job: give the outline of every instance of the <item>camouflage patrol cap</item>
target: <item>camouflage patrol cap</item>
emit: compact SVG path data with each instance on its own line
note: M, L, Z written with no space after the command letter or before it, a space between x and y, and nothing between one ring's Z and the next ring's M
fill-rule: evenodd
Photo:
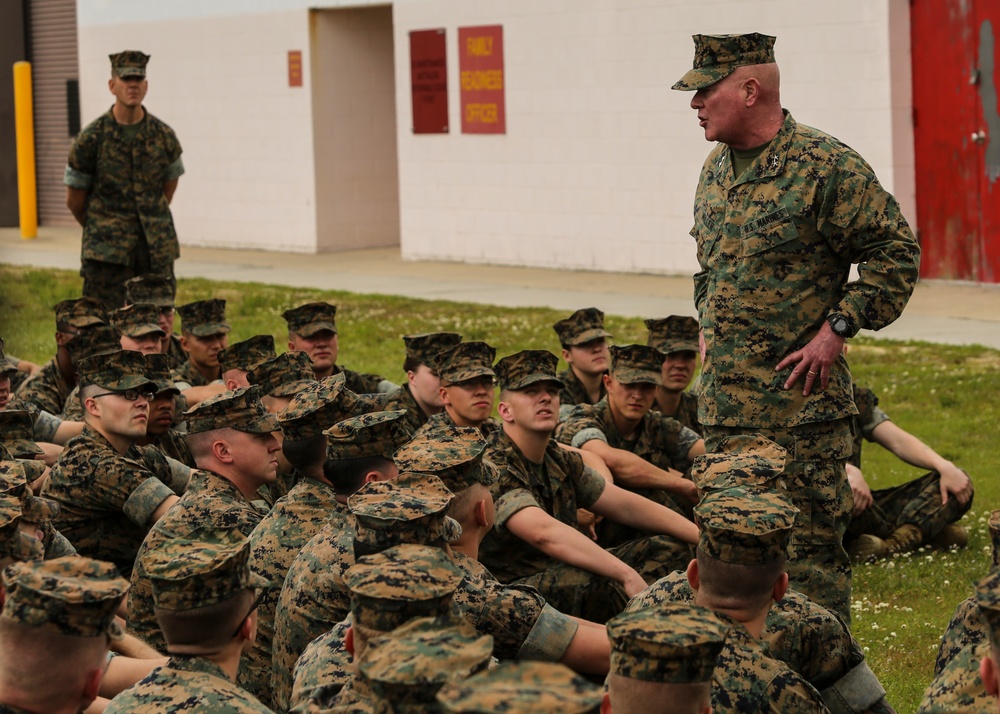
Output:
M1000 567L1000 509L992 511L988 520L988 528L991 540L992 548L992 563L994 568Z
M451 611L453 594L465 575L462 569L455 565L444 550L438 547L416 544L405 544L389 548L378 553L361 557L343 575L343 584L350 592L353 623L383 632L388 632L414 618L427 617L447 617Z
M700 530L698 549L708 555L725 562L753 565L773 562L785 555L798 510L778 491L758 488L734 487L707 493L694 509L694 519Z
M248 372L260 364L276 357L274 336L268 335L256 335L248 339L230 345L220 351L218 357L223 373L236 369Z
M277 419L267 411L261 401L259 389L253 386L216 394L184 412L189 435L218 429L229 428L248 433L267 433L279 430Z
M774 46L776 37L755 33L737 35L693 35L695 50L693 68L671 87L675 90L692 91L709 86L728 76L739 66L775 63Z
M71 636L92 637L107 635L114 639L121 639L123 632L115 620L115 614L129 586L129 582L120 576L114 566L109 563L78 556L67 556L49 560L16 563L7 567L2 574L6 597L0 617L19 624Z
M604 312L594 307L579 309L569 317L554 323L553 328L557 333L561 345L569 347L586 343L601 338L613 337L604 328Z
M462 618L451 621L430 617L425 617L411 621L396 628L387 634L370 640L359 666L361 675L369 684L373 693L372 706L374 714L400 714L407 712L422 714L440 710L435 697L438 691L446 682L462 680L486 667L490 662L493 646L493 636L479 635L474 627Z
M275 397L292 397L316 382L315 374L309 354L302 351L291 351L257 364L247 375L247 380L252 385L257 385L263 395Z
M440 539L451 543L461 536L461 526L446 514L454 496L437 477L429 475L406 474L392 480L371 482L366 484L348 499L350 519L353 523L356 541L373 548L386 548L405 543L428 544Z
M180 392L172 378L169 356L161 353L145 354L146 366L146 375L156 386L156 391L157 395L162 393L171 391L175 394L179 394Z
M389 460L393 460L393 453L410 439L412 434L404 419L406 410L395 410L369 413L343 420L323 432L327 439L327 459L334 460L380 456Z
M657 607L621 613L607 623L609 639L611 643L611 673L632 679L664 683L694 683L711 681L716 659L723 646L728 629L709 609L686 603L666 603Z
M556 368L558 364L558 358L550 352L543 350L523 350L523 351L507 356L498 361L494 368L500 388L510 390L520 390L539 382L552 382L561 388L566 385L556 376Z
M227 323L225 314L226 300L217 298L188 303L177 307L176 312L182 317L182 330L198 337L204 337L231 332L231 326Z
M977 583L975 589L975 600L988 626L993 647L1000 647L1000 570L994 569L991 573Z
M285 439L300 440L318 436L339 422L349 418L383 410L390 394L357 394L348 388L342 372L319 381L314 381L294 395L287 405L278 412L277 417Z
M113 74L122 78L136 77L141 78L145 78L146 74L146 65L151 57L139 51L129 50L109 55Z
M130 337L138 337L154 333L164 336L166 334L159 325L158 320L160 308L152 303L135 303L128 306L117 309L111 312L110 317L111 323L120 333Z
M442 350L455 346L461 342L461 335L453 332L437 332L403 336L407 358L413 359L423 364L430 366L435 355Z
M462 342L442 350L432 357L433 364L427 365L435 370L440 378L442 386L449 386L484 376L495 377L495 373L492 366L497 350L484 342L476 341Z
M787 451L776 443L762 436L754 434L729 436L721 440L715 451L696 457L690 471L691 478L701 491L723 489L735 486L754 486L772 489L782 489L784 484L781 478L784 471Z
M498 471L492 462L483 458L487 442L478 428L443 425L441 429L429 435L420 437L402 446L393 457L399 472L432 474L441 480L450 491L457 493L477 483L490 486L498 479Z
M17 458L31 458L35 455L45 453L34 440L34 420L30 412L23 410L2 410L0 414L0 439L10 454Z
M665 318L657 319L646 319L644 323L648 330L647 345L656 348L666 355L683 351L692 351L696 353L699 351L699 324L695 318L687 316L672 315Z
M39 524L43 522L40 513L26 513L23 508L26 504L30 510L33 507L31 503L25 504L17 497L5 495L0 495L0 559L10 559L15 562L24 562L44 559L45 553L45 546L43 541L20 530L17 526L18 522L23 518L27 521ZM48 504L58 507L53 501Z
M632 384L645 383L660 385L662 378L662 366L665 356L657 349L646 345L632 344L633 345L615 346L610 347L611 363L611 372L616 379L623 384Z
M173 308L175 298L175 285L170 279L163 275L152 273L148 273L129 279L125 283L127 304L140 303L154 303L160 308Z
M43 523L53 519L61 512L58 502L49 499L34 496L30 484L37 477L33 469L29 471L29 466L36 463L44 467L44 463L40 461L36 462L21 460L6 460L0 462L0 493L3 497L15 499L18 503L18 515L23 514L25 519L34 523ZM0 522L0 526L9 524L11 521L9 516L6 521Z
M144 564L152 589L155 607L172 611L182 611L221 603L250 588L271 588L272 584L249 568L250 542L237 528L225 529L203 527L193 531L189 537L168 539L146 553Z
M101 301L90 297L79 297L81 298L64 300L53 306L57 325L64 324L77 328L84 328L96 325L102 325L107 323L106 307Z
M75 337L66 344L66 348L74 364L86 358L108 354L121 350L120 334L117 329L111 325L101 325L85 328L80 330Z
M313 302L301 305L295 308L285 310L282 314L287 323L289 331L304 337L308 337L323 330L327 330L337 334L335 319L337 306L324 302Z
M501 662L498 667L479 673L462 681L445 684L436 697L445 712L457 714L500 714L504 713L559 714L590 714L599 712L602 695L601 688L578 675L564 665L552 662L519 660Z
M145 375L146 363L144 355L137 351L120 349L115 352L87 357L76 363L81 388L92 385L97 385L110 390L120 392L133 389L154 392L157 386Z
M52 521L60 512L60 503L47 498L34 496L29 488L24 488L18 493L5 493L0 496L0 529L6 528L21 519L31 523L40 524ZM18 557L17 560L27 560L31 557ZM44 556L44 543L41 550Z

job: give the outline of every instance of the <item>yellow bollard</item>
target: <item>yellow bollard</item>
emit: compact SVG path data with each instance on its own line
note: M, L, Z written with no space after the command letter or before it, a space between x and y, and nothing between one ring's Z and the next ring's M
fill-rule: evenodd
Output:
M37 237L37 207L33 113L31 66L29 62L20 61L13 64L14 82L15 124L18 178L19 212L22 239L33 239Z

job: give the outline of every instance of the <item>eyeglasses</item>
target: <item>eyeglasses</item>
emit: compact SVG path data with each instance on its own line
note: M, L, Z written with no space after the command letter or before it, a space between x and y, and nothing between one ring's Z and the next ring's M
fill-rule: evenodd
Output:
M111 395L120 396L130 402L135 402L140 396L147 402L152 401L155 397L155 393L149 390L141 391L134 389L127 389L123 391L114 391L92 395L92 398L98 398Z
M269 590L266 588L261 588L246 615L241 619L239 624L230 637L236 637L242 628L243 623L260 605Z

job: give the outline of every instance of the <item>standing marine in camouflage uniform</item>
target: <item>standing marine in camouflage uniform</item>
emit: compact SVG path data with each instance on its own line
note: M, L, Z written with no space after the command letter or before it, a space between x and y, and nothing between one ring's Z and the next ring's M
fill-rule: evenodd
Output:
M648 330L647 343L665 355L662 367L661 382L657 389L654 408L664 415L672 418L701 436L702 428L698 418L698 396L687 390L695 376L697 367L699 325L695 318L684 316L672 315L661 319L646 319L644 323Z
M622 613L608 622L608 635L612 644L611 671L604 699L605 710L641 714L704 714L711 711L711 686L716 660L721 652L728 629L709 609L691 605L672 603L652 609Z
M491 487L496 507L496 526L482 544L480 560L502 581L536 586L553 606L565 613L602 623L624 608L626 599L644 589L646 585L690 560L689 543L697 542L697 530L692 522L660 505L610 483L584 463L580 455L560 448L551 436L558 422L560 381L555 375L556 357L543 350L527 350L504 358L495 365L501 388L499 411L504 426L492 437L486 458L501 467L500 479ZM656 535L632 541L607 551L577 529L577 507L585 508L616 522Z
M106 312L102 302L89 298L80 298L75 300L64 300L54 306L56 328L55 339L57 350L55 356L34 375L24 383L8 404L8 408L15 409L31 408L54 415L62 414L67 400L77 383L76 368L68 345L81 331L92 327L106 324Z
M491 415L493 409L495 376L492 365L497 350L484 342L473 341L459 343L439 351L432 358L432 367L440 379L439 393L444 407L443 411L430 417L424 425L414 436L432 438L436 431L448 426L476 427L486 436L498 428L499 424Z
M340 461L355 459L368 460L366 456L358 455L355 448L343 450L354 438L334 438L328 450L328 438L325 432L344 420L378 410L381 401L373 395L356 395L348 389L343 378L328 378L298 393L277 417L283 437L282 450L297 476L297 482L285 496L279 499L250 536L251 548L250 567L258 574L273 583L283 583L289 568L298 553L320 530L335 512L346 514L346 494L342 502L325 472L334 473L339 467L348 467ZM257 641L255 649L242 660L239 683L266 704L271 702L271 660L275 612L280 591L269 592L259 605ZM390 448L408 438L402 414L388 422L399 441L394 440Z
M403 368L407 375L407 383L389 395L389 399L385 406L386 410L405 410L407 424L412 432L416 432L427 422L430 417L443 411L444 406L440 393L440 378L431 365L437 352L461 343L461 335L450 332L440 332L403 336L406 352Z
M553 327L559 338L563 359L569 367L558 375L564 386L560 394L560 406L563 416L576 404L595 404L607 395L603 377L610 365L610 359L607 341L613 335L604 329L604 312L592 307L578 310L569 317L555 323Z
M165 338L161 343L161 351L169 357L171 370L177 368L188 358L181 345L179 336L174 333L175 284L173 280L164 276L151 273L145 273L125 281L126 305L137 303L152 303L158 306L159 310L158 324L165 334Z
M321 379L337 374L344 373L349 388L356 393L390 392L399 387L376 374L363 374L342 367L337 364L339 352L339 339L335 320L337 307L323 301L304 304L281 313L287 322L289 335L288 346L289 351L304 351L310 356L317 379Z
M83 295L101 299L110 309L125 305L125 280L151 271L174 280L173 263L179 256L179 246L169 206L184 168L180 143L170 127L146 111L142 103L147 90L146 67L149 56L137 51L125 51L110 56L111 74L109 89L115 97L115 103L108 112L87 126L75 139L65 171L64 182L67 187L67 206L83 229L80 273L84 280Z
M845 537L845 546L854 559L875 558L914 550L925 544L938 547L964 546L969 538L965 528L955 523L971 508L974 494L973 484L966 473L916 437L895 424L878 405L878 397L870 390L854 383L854 395L858 413L855 419L854 451L846 471L854 494L853 516ZM862 438L878 443L906 463L932 470L923 476L900 485L871 491L861 470Z
M701 380L699 414L709 452L726 434L759 433L785 447L794 457L784 472L790 499L803 507L789 551L789 575L798 589L850 620L851 563L841 541L850 518L851 494L844 467L851 451L851 418L855 413L849 368L841 353L845 340L863 328L879 330L900 316L918 276L919 248L894 198L881 187L873 171L857 153L827 134L797 123L781 106L773 37L757 34L695 37L694 66L672 88L696 92L691 100L708 140L718 142L703 165L694 204L694 236L701 270L694 276L695 300L706 351ZM858 264L859 279L849 282L851 264Z
M109 645L123 636L114 614L129 587L109 563L71 556L51 560L18 563L3 569L4 601L0 621L0 713L81 711L96 699L106 665Z
M86 426L82 434L71 440L55 465L43 489L43 495L60 503L61 511L54 523L81 554L113 562L124 575L130 574L137 551L148 529L177 501L187 482L187 472L174 472L161 453L151 447L137 447L133 441L144 434L148 417L148 401L156 391L156 385L145 376L146 361L139 352L120 351L113 354L87 358L78 364Z
M233 528L248 536L262 519L262 514L252 502L259 488L275 479L277 464L275 455L280 447L271 432L277 429L277 420L263 409L257 390L252 387L222 394L204 401L185 414L188 426L187 440L198 467L191 475L186 491L174 507L150 529L137 553L131 579L128 620L129 631L159 650L163 650L164 641L155 619L148 561L149 553L168 539L191 537L191 533L200 527Z
M191 538L177 538L165 541L149 552L148 564L157 619L171 657L165 666L159 667L143 680L114 698L106 710L109 714L130 714L134 712L165 714L176 712L214 714L218 712L247 713L265 713L271 711L234 683L241 655L252 648L256 626L255 607L255 589L272 587L248 568L249 544L237 529L217 530L206 528L192 532Z
M561 664L541 662L503 662L498 666L459 682L448 684L440 690L437 697L443 711L452 714L505 714L511 712L530 712L534 714L596 714L600 711L601 689Z
M697 433L652 409L661 380L661 366L665 357L655 348L641 344L611 347L611 371L603 377L607 392L607 396L595 405L577 405L564 418L558 432L559 441L599 456L608 466L616 484L672 508L689 517L691 508L697 500L697 490L692 481L683 477L693 459L704 453L704 443ZM617 545L632 535L611 532L600 534L602 545Z

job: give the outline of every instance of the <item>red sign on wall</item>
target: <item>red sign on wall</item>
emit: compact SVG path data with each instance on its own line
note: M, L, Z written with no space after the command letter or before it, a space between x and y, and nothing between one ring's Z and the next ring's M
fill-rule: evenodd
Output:
M448 121L447 74L446 51L446 38L444 29L410 31L411 94L412 102L412 125L414 134L443 133L449 132Z
M505 124L503 41L502 25L459 28L460 86L462 132L470 134L505 134Z
M289 87L303 87L303 81L302 51L288 51L288 75Z

